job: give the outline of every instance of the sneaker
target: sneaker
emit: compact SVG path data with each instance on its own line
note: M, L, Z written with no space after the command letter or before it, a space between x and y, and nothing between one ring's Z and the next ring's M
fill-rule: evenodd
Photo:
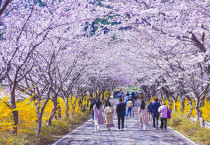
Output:
M119 131L120 131L119 127L118 130Z
M156 130L156 128L153 128L153 130Z
M123 127L121 130L124 131Z
M167 131L167 128L163 129L166 131Z
M111 131L109 128L108 131Z

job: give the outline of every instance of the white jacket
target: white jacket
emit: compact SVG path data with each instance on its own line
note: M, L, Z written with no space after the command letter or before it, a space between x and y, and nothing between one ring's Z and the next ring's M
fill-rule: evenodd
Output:
M159 114L160 112L160 117L163 118L167 118L167 113L168 107L165 105L160 106L158 109Z

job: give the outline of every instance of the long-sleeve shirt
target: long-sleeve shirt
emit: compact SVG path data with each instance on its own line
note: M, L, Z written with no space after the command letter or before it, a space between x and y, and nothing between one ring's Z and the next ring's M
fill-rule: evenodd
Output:
M117 106L116 111L118 116L124 116L125 114L126 107L125 103L121 103L117 104Z
M167 118L167 114L168 108L166 105L163 105L159 107L158 112L160 113L160 117L163 118Z
M156 113L155 114L159 113L158 110L159 107L161 106L160 103L156 102L153 102L151 105L151 107L152 113Z

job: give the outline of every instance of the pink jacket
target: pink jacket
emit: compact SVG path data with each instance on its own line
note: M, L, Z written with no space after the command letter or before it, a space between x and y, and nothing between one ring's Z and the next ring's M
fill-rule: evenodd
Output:
M98 122L99 126L100 125L104 124L104 118L102 112L102 107L101 105L99 109L97 109L96 105L93 106L94 114L94 120Z
M167 113L168 107L165 105L163 105L159 107L158 112L160 113L160 117L163 118L167 118Z

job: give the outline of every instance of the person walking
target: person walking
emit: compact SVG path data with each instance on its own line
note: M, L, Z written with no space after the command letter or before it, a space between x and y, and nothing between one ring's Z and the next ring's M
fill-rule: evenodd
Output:
M111 104L109 100L110 99L107 99L104 104L103 110L103 112L105 108L106 108L108 103L110 103Z
M133 107L135 107L135 94L136 93L132 92L131 98L133 102Z
M127 112L127 118L129 113L130 113L130 118L131 116L131 114L133 103L131 99L129 99L129 101L127 103L127 109L128 107Z
M158 108L161 106L159 102L158 104L158 98L157 97L153 100L155 100L151 105L152 114L153 122L153 129L156 129L157 131L158 127L158 123L159 115Z
M100 100L97 100L95 103L94 107L93 105L94 114L95 128L96 132L98 130L100 130L100 125L104 124L104 118L102 114L102 106Z
M134 101L135 98L135 94L136 93L132 92L131 96Z
M167 114L168 108L166 104L164 103L166 102L162 102L162 106L159 107L158 112L160 113L161 123L160 128L163 129L164 127L164 130L167 130Z
M109 132L110 130L111 129L109 128L114 127L113 119L113 115L114 111L112 106L110 102L107 102L106 106L104 110L105 116L105 123L108 129Z
M134 118L135 106L135 100L133 99L130 100L133 102L132 111L132 115Z
M120 122L122 122L122 124L121 128L123 131L124 127L124 123L125 109L126 108L125 103L122 103L122 99L119 99L119 104L117 104L116 113L117 111L118 121L118 128L120 131Z
M126 96L130 97L128 96L130 95L129 92L128 93L127 91Z
M139 106L138 110L140 117L140 130L146 130L146 129L149 124L148 118L148 114L146 113L148 113L148 109L146 105L144 100L142 100L141 103L140 108Z
M122 101L122 102L125 106L125 115L123 116L126 116L126 101L125 103L123 98Z
M137 91L135 94L135 100L137 100L139 95Z
M126 95L124 98L124 100L126 103L126 105L129 99L129 96Z
M152 111L151 106L152 102L150 102L150 104L148 106L148 120L151 121L152 121Z
M93 99L91 100L90 111L92 110L92 119L94 122L94 114L93 107L95 104L95 100Z

